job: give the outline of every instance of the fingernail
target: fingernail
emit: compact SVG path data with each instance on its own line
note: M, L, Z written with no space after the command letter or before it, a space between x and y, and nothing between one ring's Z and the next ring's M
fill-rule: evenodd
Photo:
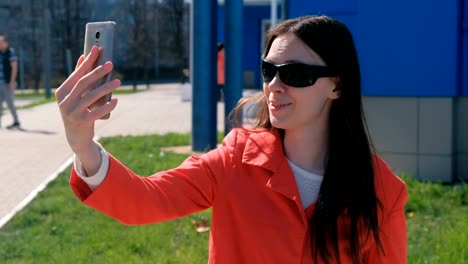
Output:
M95 53L96 52L98 47L94 45L91 50L91 53Z
M120 84L120 80L119 79L115 79L112 81L113 85L119 86Z

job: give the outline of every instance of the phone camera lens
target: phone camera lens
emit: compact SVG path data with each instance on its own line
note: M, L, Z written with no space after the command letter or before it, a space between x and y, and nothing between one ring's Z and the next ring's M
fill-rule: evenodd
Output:
M95 36L97 40L98 39L100 38L100 32L98 32L100 31L96 32Z

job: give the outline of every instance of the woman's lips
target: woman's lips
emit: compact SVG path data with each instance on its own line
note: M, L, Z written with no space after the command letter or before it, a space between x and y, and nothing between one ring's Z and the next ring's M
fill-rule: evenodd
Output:
M286 108L291 105L292 105L292 103L276 102L270 102L270 109L273 110L281 110Z

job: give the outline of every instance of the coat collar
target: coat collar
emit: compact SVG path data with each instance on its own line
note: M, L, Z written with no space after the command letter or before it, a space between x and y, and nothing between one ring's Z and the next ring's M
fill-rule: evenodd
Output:
M300 198L295 179L293 173L284 153L281 136L277 133L268 131L264 131L260 132L252 132L247 139L241 163L262 167L272 172L271 176L266 185L268 187L276 191L281 193L290 199L295 200L300 204Z
M283 150L282 141L279 134L274 132L266 131L259 132L251 132L246 142L245 148L243 154L242 163L248 164L250 165L259 166L274 172L277 170L281 160L285 159Z

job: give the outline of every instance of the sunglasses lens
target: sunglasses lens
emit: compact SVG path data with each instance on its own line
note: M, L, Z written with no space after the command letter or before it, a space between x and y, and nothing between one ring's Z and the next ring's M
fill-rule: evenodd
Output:
M264 82L268 82L272 81L276 74L277 70L276 71L276 66L268 62L264 61L262 61L261 70L262 68L262 75Z
M337 75L326 66L310 65L299 63L294 63L279 65L278 66L271 63L263 60L261 66L262 75L264 82L271 82L275 77L278 71L281 82L289 86L294 87L301 88L310 86L314 85L318 78L323 77L331 77Z
M313 77L316 75L305 65L301 64L291 64L283 66L280 70L280 78L283 83L290 86L295 87L305 87L310 86L314 84L317 78Z

